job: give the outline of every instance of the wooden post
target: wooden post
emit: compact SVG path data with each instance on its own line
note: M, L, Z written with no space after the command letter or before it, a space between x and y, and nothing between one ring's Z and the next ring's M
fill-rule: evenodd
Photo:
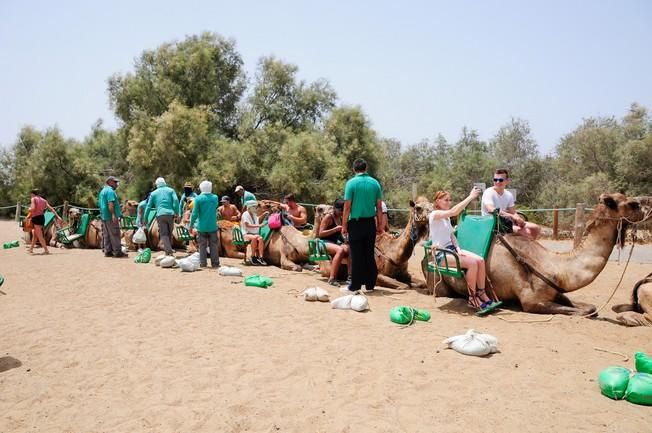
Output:
M21 212L21 206L20 202L17 202L16 208L15 219L16 222L20 222Z
M577 203L576 205L575 224L575 228L574 247L578 246L581 240L584 229L584 210L585 204L581 203Z
M67 200L65 201L64 202L63 209L63 213L62 218L66 221L68 221L68 212L69 204Z
M553 213L553 220L552 235L552 239L554 240L558 240L558 224L559 210L556 208L554 208Z

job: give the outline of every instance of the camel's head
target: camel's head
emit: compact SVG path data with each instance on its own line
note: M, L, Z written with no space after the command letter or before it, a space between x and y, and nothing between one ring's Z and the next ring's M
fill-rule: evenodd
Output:
M274 212L278 212L282 210L281 203L276 201L270 200L259 200L257 203L256 213L258 217L264 217L264 216Z
M68 224L72 226L77 225L75 224L79 221L81 214L81 210L73 207L69 209L68 214Z
M319 237L319 231L321 223L323 219L326 215L332 211L333 207L332 205L324 204L320 204L314 207L314 213L313 230L310 237L315 238Z
M625 241L625 231L630 224L638 222L644 219L645 215L642 210L641 203L637 200L633 198L627 198L624 194L618 193L602 193L598 200L598 206L595 208L592 221L587 224L587 228L591 225L596 225L601 222L610 221L622 221L620 237L621 246L623 246Z
M128 216L135 216L137 212L138 202L133 200L126 200L122 206L122 211L123 215Z
M429 200L425 196L420 196L414 201L410 200L409 203L415 224L418 226L428 225L428 214L432 211L433 207Z

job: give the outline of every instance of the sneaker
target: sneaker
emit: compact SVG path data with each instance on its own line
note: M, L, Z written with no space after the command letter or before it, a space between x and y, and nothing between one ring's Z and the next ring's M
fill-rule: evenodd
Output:
M267 266L267 264L265 260L261 257L259 258L258 259L259 264L263 266Z
M346 281L347 284L350 284L352 280L352 279L351 275L348 275Z
M350 294L359 294L359 290L350 290L348 286L344 286L346 287L340 287L340 291L341 293Z
M113 256L113 257L118 258L128 258L128 254L124 253L115 253Z
M328 284L334 287L340 287L340 285L337 280L333 279L329 279L328 282Z
M365 286L365 292L369 293L373 293L375 290L375 288L366 288Z
M109 252L110 253L106 253L105 252L104 257L108 258L113 257L113 253Z
M261 263L259 261L258 257L254 256L252 256L250 261L252 265L260 265Z

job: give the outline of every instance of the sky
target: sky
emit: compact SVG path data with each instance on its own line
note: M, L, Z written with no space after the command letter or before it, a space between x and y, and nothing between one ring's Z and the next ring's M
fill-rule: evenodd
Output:
M398 139L406 146L441 134L451 143L458 139L463 126L477 130L482 140L489 140L514 117L527 120L541 152L551 153L561 138L590 116L624 116L634 101L652 110L652 0L484 1L299 1L217 1L120 0L76 1L0 1L0 146L11 146L22 126L32 125L40 129L56 126L68 137L83 139L99 117L110 130L119 126L110 107L106 89L109 76L133 71L134 60L145 50L207 30L235 40L249 79L253 80L259 58L271 55L300 67L298 77L309 82L325 77L337 92L339 105L360 105L379 136Z

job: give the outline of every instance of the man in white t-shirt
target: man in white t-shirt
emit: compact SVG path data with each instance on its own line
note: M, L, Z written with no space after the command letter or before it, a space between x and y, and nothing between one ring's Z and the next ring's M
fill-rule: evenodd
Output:
M506 188L511 180L509 177L507 169L501 168L495 171L493 179L494 186L486 189L482 196L481 210L483 215L489 215L496 209L500 209L499 216L503 218L511 221L513 232L533 240L537 239L541 230L538 225L523 220L516 212L514 197Z

